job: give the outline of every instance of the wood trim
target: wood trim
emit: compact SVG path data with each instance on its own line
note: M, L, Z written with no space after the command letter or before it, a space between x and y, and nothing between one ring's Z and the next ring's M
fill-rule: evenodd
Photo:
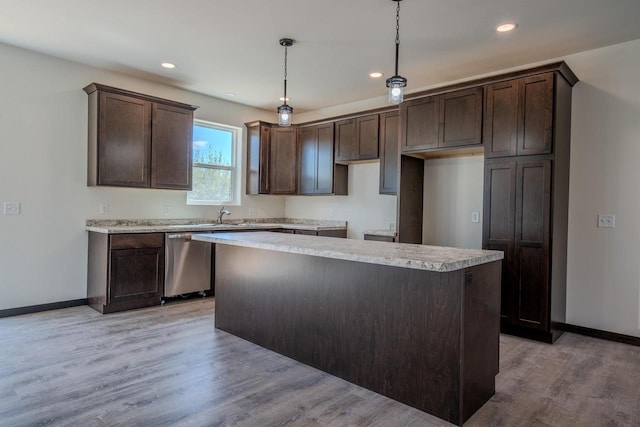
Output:
M78 306L87 305L87 298L82 298L84 299L79 299L52 303L42 304L15 308L0 310L0 318L15 316L45 311L60 309Z
M134 97L149 101L191 110L195 110L200 107L192 105L144 94L96 83L92 83L83 88L83 89L88 95L96 91L100 91Z
M564 61L547 64L542 66L501 74L440 87L413 93L405 94L405 101L427 96L431 96L458 90L473 88L479 86L483 86L514 79L531 76L551 72L559 72L567 82L573 87L579 80Z
M390 107L381 107L373 109L355 112L327 118L320 119L308 122L299 123L294 126L303 127L317 125L342 120L353 119L358 118L364 116L384 113L395 112L399 112L399 106Z
M592 337L636 346L640 346L640 337L638 337L622 334L601 330L581 326L564 323L555 323L552 325L563 331Z

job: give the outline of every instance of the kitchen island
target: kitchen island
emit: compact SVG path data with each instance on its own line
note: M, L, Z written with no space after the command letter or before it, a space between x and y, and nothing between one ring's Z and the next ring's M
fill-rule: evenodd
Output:
M264 232L196 234L193 239L216 243L216 300L215 327L456 424L461 425L494 394L499 360L499 313L502 252L317 237Z

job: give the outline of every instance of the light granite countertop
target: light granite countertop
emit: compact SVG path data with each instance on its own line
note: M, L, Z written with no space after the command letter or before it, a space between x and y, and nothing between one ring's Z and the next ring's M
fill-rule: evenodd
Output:
M495 251L421 245L417 244L394 243L323 237L263 232L249 232L245 233L222 233L194 234L191 239L215 243L315 256L361 262L416 269L438 272L449 272L503 259L503 252Z
M217 224L215 220L207 219L149 219L145 220L125 219L103 220L86 220L86 231L110 234L164 232L193 232L245 230L292 229L319 231L324 230L344 230L348 227L346 221L331 221L284 218L252 218L254 219L225 220L223 224Z

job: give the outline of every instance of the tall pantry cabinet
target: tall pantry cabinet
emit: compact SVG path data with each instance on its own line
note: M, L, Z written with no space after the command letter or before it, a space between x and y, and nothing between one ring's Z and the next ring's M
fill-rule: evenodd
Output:
M504 251L502 285L501 330L505 332L553 343L560 335L565 322L567 237L570 146L571 90L577 79L563 62L559 67L541 73L494 83L486 86L483 116L483 141L485 149L483 248Z

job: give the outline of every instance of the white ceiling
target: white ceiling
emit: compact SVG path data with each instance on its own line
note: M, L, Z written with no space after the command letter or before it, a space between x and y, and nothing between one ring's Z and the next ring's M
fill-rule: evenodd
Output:
M297 42L289 51L288 93L295 111L302 112L386 95L385 79L393 74L396 2L387 0L0 0L0 42L111 70L118 71L264 109L275 109L282 94L284 50L277 42L282 37L293 37ZM640 0L403 0L401 4L400 33L400 74L408 79L407 91L432 85L640 38ZM516 21L519 27L509 35L496 33L495 26L506 21ZM372 80L367 75L375 69L386 73L382 79ZM176 63L177 69L167 71L159 66L164 60ZM225 96L229 91L237 95L232 98Z

